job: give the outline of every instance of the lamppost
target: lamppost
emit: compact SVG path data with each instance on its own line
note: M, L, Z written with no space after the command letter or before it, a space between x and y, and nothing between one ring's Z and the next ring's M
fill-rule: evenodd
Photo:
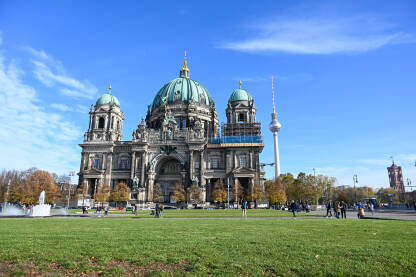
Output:
M227 209L229 209L229 208L230 198L229 200L230 190L229 192L230 188L229 179L227 181Z
M353 176L354 188L355 200L355 204L357 204L357 199L356 188L356 184L358 184L358 177L356 174Z
M315 187L317 187L316 174L316 170L317 169L313 168L314 175L314 179ZM318 198L316 201L316 205L318 205Z
M70 202L71 190L72 182L72 178L75 174L75 172L74 171L70 171L69 174L70 179L68 185L68 193L67 208L69 209Z

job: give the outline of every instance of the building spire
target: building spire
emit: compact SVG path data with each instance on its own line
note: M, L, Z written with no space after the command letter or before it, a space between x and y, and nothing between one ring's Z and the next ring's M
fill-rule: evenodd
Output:
M184 54L184 63L182 69L180 71L180 77L183 78L190 78L190 72L187 66L187 57L186 55L187 53L185 49Z
M110 96L111 94L112 88L111 83L108 88L109 92Z
M239 87L241 90L242 85L242 81L240 79L239 83Z

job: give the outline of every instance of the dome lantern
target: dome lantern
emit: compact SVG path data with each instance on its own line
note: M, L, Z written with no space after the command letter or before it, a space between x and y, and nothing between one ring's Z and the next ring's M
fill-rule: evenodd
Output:
M186 51L183 53L185 54L184 57L184 64L181 70L180 71L180 78L190 78L190 72L187 66L187 62Z

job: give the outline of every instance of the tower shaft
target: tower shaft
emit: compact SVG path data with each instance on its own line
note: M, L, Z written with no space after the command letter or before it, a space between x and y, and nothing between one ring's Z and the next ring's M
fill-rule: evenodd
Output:
M280 164L279 155L278 138L278 133L276 132L273 133L274 139L274 144L275 162L275 178L279 177L280 175Z

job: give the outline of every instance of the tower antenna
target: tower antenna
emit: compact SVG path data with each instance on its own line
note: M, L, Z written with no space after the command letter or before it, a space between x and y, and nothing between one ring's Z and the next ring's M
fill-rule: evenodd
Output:
M272 80L272 95L273 109L273 113L275 113L275 103L274 88L274 77L273 75L271 76Z

